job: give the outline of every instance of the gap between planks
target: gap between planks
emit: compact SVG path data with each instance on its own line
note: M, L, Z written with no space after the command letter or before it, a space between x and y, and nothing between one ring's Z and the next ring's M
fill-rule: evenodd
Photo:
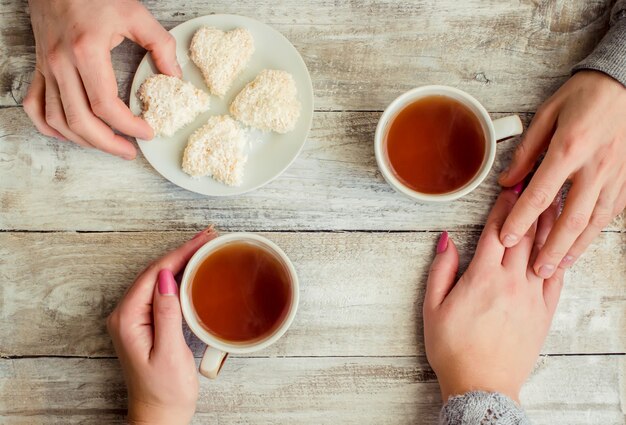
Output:
M425 355L358 355L322 355L318 356L312 355L301 356L297 355L281 356L272 356L234 355L231 356L241 359L347 359L351 358L366 359L426 359ZM96 360L105 360L116 359L119 357L113 356L90 356L68 355L18 355L14 356L0 356L0 360L48 359L73 359ZM550 357L615 357L626 356L626 352L610 352L608 353L554 353L540 354L537 362L543 358ZM203 357L197 356L193 358L200 359Z

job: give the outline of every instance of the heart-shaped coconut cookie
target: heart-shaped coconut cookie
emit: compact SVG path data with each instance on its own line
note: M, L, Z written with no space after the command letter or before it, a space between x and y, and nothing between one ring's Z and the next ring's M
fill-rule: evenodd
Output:
M206 125L194 132L190 137L184 152L182 164L183 171L194 177L211 176L216 180L230 186L237 186L241 185L244 167L247 160L244 150L247 142L244 131L237 122L227 115L210 117Z
M221 98L226 94L233 82L246 66L254 51L254 39L248 30L239 28L226 32L210 27L201 27L193 36L190 47L190 56L192 60L200 69L211 93Z
M245 125L265 131L271 130L281 134L293 130L301 112L301 104L297 98L297 90L293 76L286 71L265 69L251 82L246 85L233 101L230 107L230 112L234 117Z
M198 89L189 82L185 82L178 78L160 74L149 77L143 82L138 91L138 96L142 104L142 116L152 128L156 135L170 136L185 125L190 123L201 113L209 109L210 101L210 96L203 91Z

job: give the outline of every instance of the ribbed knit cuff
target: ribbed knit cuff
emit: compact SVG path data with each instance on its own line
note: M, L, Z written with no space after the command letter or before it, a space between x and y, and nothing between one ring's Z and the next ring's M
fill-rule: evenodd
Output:
M623 17L614 23L602 40L591 54L573 68L572 73L582 70L594 70L603 72L626 86L626 17Z
M439 425L445 425L530 425L531 423L521 408L511 399L502 394L476 391L467 393L459 396L450 397L440 412Z

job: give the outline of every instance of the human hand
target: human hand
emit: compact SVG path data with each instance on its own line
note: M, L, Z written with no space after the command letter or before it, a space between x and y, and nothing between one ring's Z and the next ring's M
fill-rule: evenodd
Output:
M477 246L475 254L466 271L455 284L459 260L456 246L444 231L437 246L437 253L430 270L423 308L425 345L428 361L438 377L444 403L452 396L474 391L499 392L518 402L520 389L532 370L548 332L560 294L564 269L558 272L548 281L536 276L531 267L533 259L545 240L557 215L557 205L550 206L515 247L506 249L499 240L499 230L517 199L521 184L514 190L504 189L491 212Z
M512 186L524 179L532 169L539 156L547 149L545 158L502 227L500 238L506 247L514 246L537 218L550 204L566 180L570 179L572 183L561 217L557 220L533 266L534 271L543 278L551 277L558 268L568 268L575 262L593 240L626 206L626 88L610 77L597 71L582 71L577 73L541 106L522 141L516 151L509 169L500 176L500 182L504 187Z
M175 250L149 265L138 277L107 320L107 328L121 364L128 391L128 420L131 424L172 425L189 423L195 411L199 388L196 366L193 354L185 342L182 330L182 316L178 294L178 289L174 276L180 272L194 253L207 242L218 235L210 227Z
M103 1L81 0L29 0L31 20L36 46L36 68L27 94L23 102L24 109L38 130L45 135L64 140L70 140L84 147L93 147L129 160L136 156L136 150L133 144L121 136L114 134L112 127L124 134L145 139L153 138L153 131L143 119L135 116L118 96L118 89L109 52L127 37L150 51L156 66L161 72L170 75L183 76L176 59L176 42L142 4L135 0L115 0Z

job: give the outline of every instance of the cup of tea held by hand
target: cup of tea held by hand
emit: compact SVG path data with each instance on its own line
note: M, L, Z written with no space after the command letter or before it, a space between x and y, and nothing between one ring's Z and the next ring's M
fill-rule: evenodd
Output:
M523 130L520 118L516 115L492 120L484 107L471 95L452 87L433 85L415 88L396 98L384 111L377 126L375 136L375 154L378 166L385 180L397 191L415 200L426 202L446 202L458 199L474 190L486 178L494 163L497 141L521 134Z
M293 322L299 301L299 284L294 266L286 255L276 244L261 236L249 233L233 233L216 238L199 249L189 261L182 278L180 297L183 315L191 331L207 345L199 370L206 377L215 378L219 373L229 353L249 353L264 349L278 340Z

